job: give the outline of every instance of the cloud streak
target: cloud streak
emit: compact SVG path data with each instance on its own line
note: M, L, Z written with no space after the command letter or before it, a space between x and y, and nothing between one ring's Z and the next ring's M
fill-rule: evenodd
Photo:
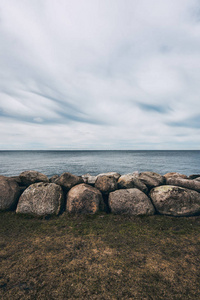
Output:
M200 78L200 23L199 14L200 8L198 1L184 0L166 1L150 0L134 1L110 0L109 4L104 0L64 0L56 1L38 0L30 2L19 0L17 4L14 0L2 0L0 4L0 65L0 149L199 149L200 139L200 128L199 124L200 106L199 96L200 92L199 82Z

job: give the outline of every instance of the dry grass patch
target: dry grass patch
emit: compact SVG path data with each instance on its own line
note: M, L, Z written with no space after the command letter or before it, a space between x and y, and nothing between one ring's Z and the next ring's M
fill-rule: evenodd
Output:
M200 289L199 255L200 251L200 217L184 218L173 218L160 216L142 217L136 217L118 216L102 214L94 216L76 216L65 213L57 218L43 219L37 219L16 215L12 213L0 213L0 298L5 299L199 299Z

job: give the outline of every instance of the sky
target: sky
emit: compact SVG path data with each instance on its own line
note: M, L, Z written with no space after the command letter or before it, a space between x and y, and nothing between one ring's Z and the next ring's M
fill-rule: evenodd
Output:
M41 149L70 150L77 149L96 150L128 149L137 150L181 150L200 149L200 2L196 0L32 0L0 0L0 150L32 150Z

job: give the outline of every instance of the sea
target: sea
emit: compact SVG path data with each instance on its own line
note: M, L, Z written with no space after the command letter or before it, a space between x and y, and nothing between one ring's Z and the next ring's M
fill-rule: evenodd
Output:
M34 151L0 151L0 175L9 176L15 176L26 170L35 170L43 173L50 177L57 174L59 175L65 172L69 172L76 175L82 175L86 173L93 175L101 173L114 171L123 174L131 173L135 171L141 172L146 171L152 171L163 175L169 172L178 172L187 175L196 174L200 174L200 150L150 150L98 150L94 151L86 150L67 151L63 150L53 151L40 150Z

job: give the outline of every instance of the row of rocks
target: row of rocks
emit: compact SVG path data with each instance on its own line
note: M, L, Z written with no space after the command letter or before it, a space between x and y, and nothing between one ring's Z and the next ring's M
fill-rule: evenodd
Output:
M16 209L16 213L23 213L41 216L54 214L58 215L64 209L72 213L85 213L93 214L99 211L110 211L116 214L143 215L152 215L157 213L174 216L188 216L200 214L200 175L190 175L188 178L186 175L177 173L168 173L163 176L154 172L136 172L124 175L114 172L105 173L94 176L87 174L81 176L77 176L66 172L59 176L54 174L50 179L45 175L35 171L24 171L19 176L11 177L0 176L0 210L7 210Z

